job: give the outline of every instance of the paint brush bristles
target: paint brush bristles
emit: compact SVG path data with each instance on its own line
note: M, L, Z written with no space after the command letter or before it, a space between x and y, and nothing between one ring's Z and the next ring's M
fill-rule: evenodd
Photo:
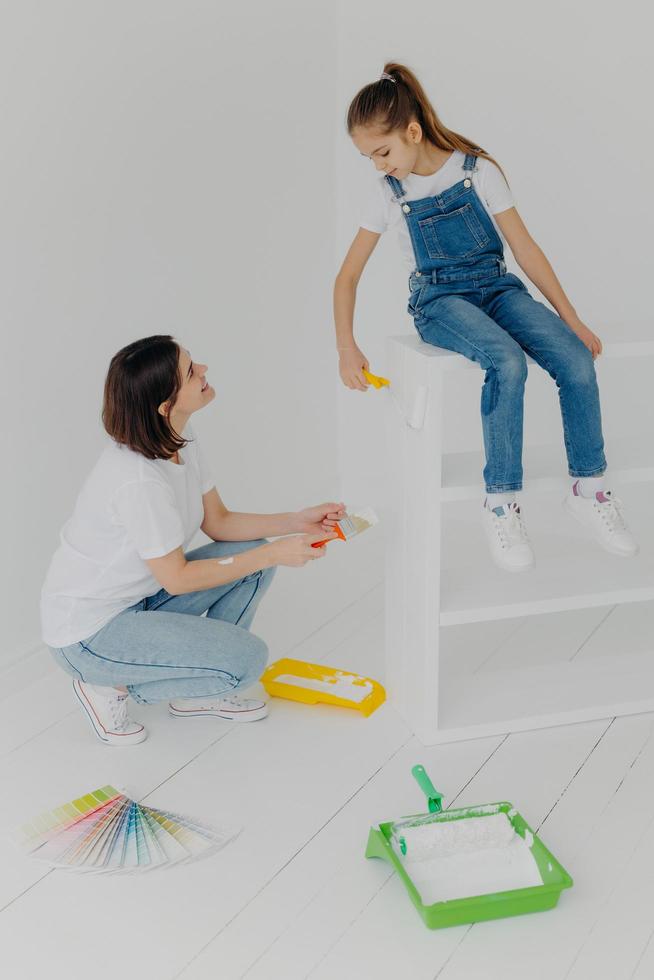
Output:
M374 510L370 507L354 510L347 514L341 519L335 522L333 529L339 540L348 541L355 536L377 524L379 520ZM311 547L318 548L324 546L332 540L338 540L335 538L331 538L325 540L313 543Z
M354 536L364 531L378 523L378 518L372 508L368 507L348 514L342 519L338 523L346 541Z

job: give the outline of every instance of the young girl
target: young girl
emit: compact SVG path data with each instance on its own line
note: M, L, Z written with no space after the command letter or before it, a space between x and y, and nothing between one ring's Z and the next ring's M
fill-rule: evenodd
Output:
M443 126L414 74L401 64L387 63L379 80L364 87L351 102L347 119L348 132L356 148L373 163L380 176L362 216L361 225L336 279L334 305L340 376L346 387L365 391L368 360L354 341L353 322L356 288L364 268L382 233L393 227L410 272L408 308L422 341L457 352L480 364L486 373L480 402L486 459L483 518L493 560L505 570L521 571L533 566L534 557L515 495L522 487L523 400L528 354L553 377L558 387L569 473L575 479L564 504L573 516L588 527L600 545L616 555L633 556L638 550L616 500L603 482L606 466L594 359L602 350L601 340L579 319L547 259L524 226L498 163L476 144ZM520 279L506 271L502 235L519 265L559 314L533 299Z
M98 738L108 745L140 743L147 736L143 726L129 720L126 702L127 694L140 704L168 700L170 713L180 718L214 716L236 721L256 721L268 714L265 702L233 695L258 680L267 659L267 645L248 630L277 565L299 566L326 553L311 544L334 538L333 522L345 513L342 504L327 503L294 513L267 515L230 512L222 503L188 422L192 414L209 404L216 395L206 378L207 365L198 364L169 336L153 336L130 344L112 358L105 386L103 421L111 440L84 484L53 559L42 592L42 635L60 666L73 677L74 692ZM185 554L185 550L200 527L212 542ZM271 543L264 536L285 536Z

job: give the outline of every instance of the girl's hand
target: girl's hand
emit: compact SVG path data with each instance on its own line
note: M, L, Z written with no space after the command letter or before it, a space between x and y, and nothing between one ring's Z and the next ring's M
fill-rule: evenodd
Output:
M580 321L571 328L577 334L584 344L590 351L594 360L602 351L602 343L599 337L592 332L586 325Z
M319 534L325 531L330 532L337 520L344 518L346 511L345 504L329 502L301 510L295 514L294 531L309 534Z
M307 562L324 556L326 552L325 547L317 548L312 547L313 543L339 537L334 532L328 533L322 530L319 534L311 534L293 535L278 539L266 546L269 550L272 565L280 565L290 567L303 567Z
M362 370L369 370L369 364L367 358L356 345L351 348L342 348L339 352L339 373L344 385L351 389L363 391L368 390L369 384Z

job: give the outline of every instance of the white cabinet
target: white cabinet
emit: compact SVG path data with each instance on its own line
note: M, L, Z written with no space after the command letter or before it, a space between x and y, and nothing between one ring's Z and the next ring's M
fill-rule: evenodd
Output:
M654 710L654 635L649 657L621 652L597 661L553 659L515 669L469 673L444 670L440 653L443 630L463 624L654 600L654 531L647 513L653 510L654 432L636 438L630 433L608 445L611 481L626 490L626 515L642 545L640 555L627 561L604 553L570 518L552 521L552 508L559 505L571 482L560 465L559 447L525 447L525 491L550 496L549 506L528 511L528 529L536 547L537 567L526 574L507 574L492 566L480 524L482 452L444 454L442 425L447 406L445 381L450 372L479 371L479 367L459 356L422 343L418 338L405 336L388 338L386 368L394 393L387 406L386 569L386 682L388 697L424 745L638 712ZM654 338L606 344L603 359L648 357L654 371ZM480 643L479 626L470 642ZM611 379L602 378L602 393Z

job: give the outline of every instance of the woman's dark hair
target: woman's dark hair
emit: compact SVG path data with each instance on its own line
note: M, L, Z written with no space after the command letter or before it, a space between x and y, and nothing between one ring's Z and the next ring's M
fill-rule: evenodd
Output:
M155 335L131 343L115 354L111 361L105 382L102 421L107 432L117 443L122 444L150 459L168 459L185 446L187 442L174 431L167 416L161 415L158 410L162 403L174 404L181 385L179 370L179 346L170 335Z
M495 160L474 142L444 126L414 73L400 63L386 63L383 70L384 77L363 87L351 102L347 116L347 129L350 136L357 127L363 128L373 125L377 126L385 133L406 129L414 119L419 123L428 142L443 150L456 150L489 160L503 172Z

